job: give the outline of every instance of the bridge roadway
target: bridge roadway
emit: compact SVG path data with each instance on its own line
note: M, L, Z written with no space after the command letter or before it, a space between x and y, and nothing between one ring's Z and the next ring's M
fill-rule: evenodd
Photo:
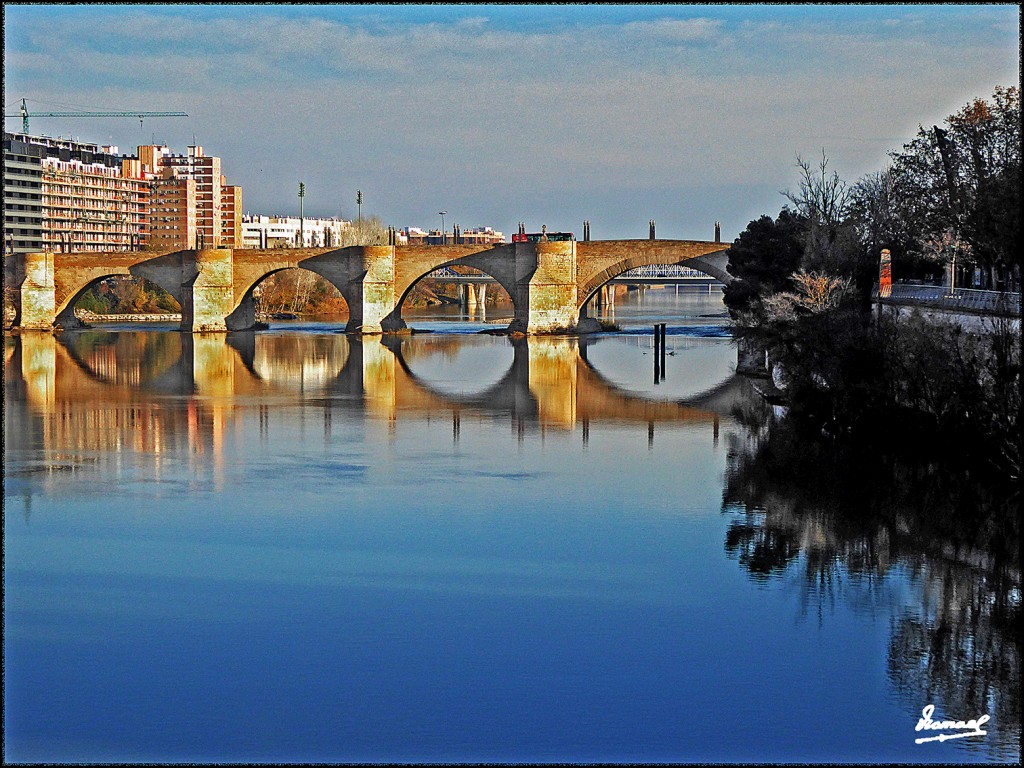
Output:
M16 254L5 257L5 286L14 287L15 327L26 330L80 327L73 310L76 302L92 285L111 276L128 275L145 278L167 290L182 306L181 331L196 333L236 331L254 328L256 320L253 291L266 277L288 268L304 268L322 276L339 289L350 310L346 331L365 335L403 331L402 303L414 285L436 269L462 265L480 270L506 288L515 307L508 332L534 334L567 332L586 333L600 329L596 321L586 316L586 302L605 284L631 269L658 264L687 265L725 283L733 280L726 270L728 245L718 242L686 240L610 240L606 241L518 243L495 245L395 246L353 246L340 249L210 249L155 253L48 253Z

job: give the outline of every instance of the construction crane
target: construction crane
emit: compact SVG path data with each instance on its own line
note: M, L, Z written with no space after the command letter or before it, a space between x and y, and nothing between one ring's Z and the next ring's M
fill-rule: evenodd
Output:
M108 112L48 112L32 113L31 117L139 117L141 127L145 117L188 117L186 113L182 112L160 111L110 111ZM22 101L19 114L4 115L5 119L22 118L23 133L29 134L29 119L30 115L25 98Z

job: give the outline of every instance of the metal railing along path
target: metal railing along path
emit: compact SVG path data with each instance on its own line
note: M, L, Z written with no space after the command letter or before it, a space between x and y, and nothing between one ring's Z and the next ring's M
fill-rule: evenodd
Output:
M959 288L952 290L945 286L911 285L892 285L890 295L881 298L883 303L927 306L950 310L960 310L985 314L1010 314L1019 315L1021 311L1021 293ZM872 299L880 298L877 285L872 292Z

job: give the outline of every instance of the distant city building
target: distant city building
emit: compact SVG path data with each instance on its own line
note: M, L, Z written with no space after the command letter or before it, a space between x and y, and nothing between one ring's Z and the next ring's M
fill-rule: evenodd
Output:
M458 235L460 244L500 244L505 242L503 233L490 227L479 227L465 230L459 230Z
M443 243L452 244L501 244L505 242L503 233L495 230L491 227L480 227L464 230L454 227L452 231L442 234L441 229L424 230L417 227L405 227L397 231L397 244L439 245Z
M241 220L241 247L252 248L299 247L301 230L302 247L327 247L340 246L344 233L352 227L352 222L333 218L328 219L304 218L300 221L300 217L290 217L244 214Z
M421 245L426 243L429 232L417 227L405 227L398 230L396 234L396 243L400 245L415 244Z
M140 250L149 246L159 249L236 246L241 240L241 187L227 185L220 171L220 158L206 156L200 146L189 147L188 155L171 155L166 146L140 146L138 156L121 156L116 146L100 146L75 140L4 132L4 216L5 250L11 252L56 251L117 251Z

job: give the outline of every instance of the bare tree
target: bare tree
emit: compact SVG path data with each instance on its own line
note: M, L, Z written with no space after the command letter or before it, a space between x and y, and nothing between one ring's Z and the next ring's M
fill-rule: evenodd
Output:
M831 271L843 271L840 266L850 259L850 249L853 244L853 232L845 225L852 201L851 190L835 171L829 172L827 157L823 149L820 165L816 168L798 155L796 164L802 174L797 192L786 191L782 194L794 205L797 212L807 220L804 257L805 267L812 269L827 269Z

